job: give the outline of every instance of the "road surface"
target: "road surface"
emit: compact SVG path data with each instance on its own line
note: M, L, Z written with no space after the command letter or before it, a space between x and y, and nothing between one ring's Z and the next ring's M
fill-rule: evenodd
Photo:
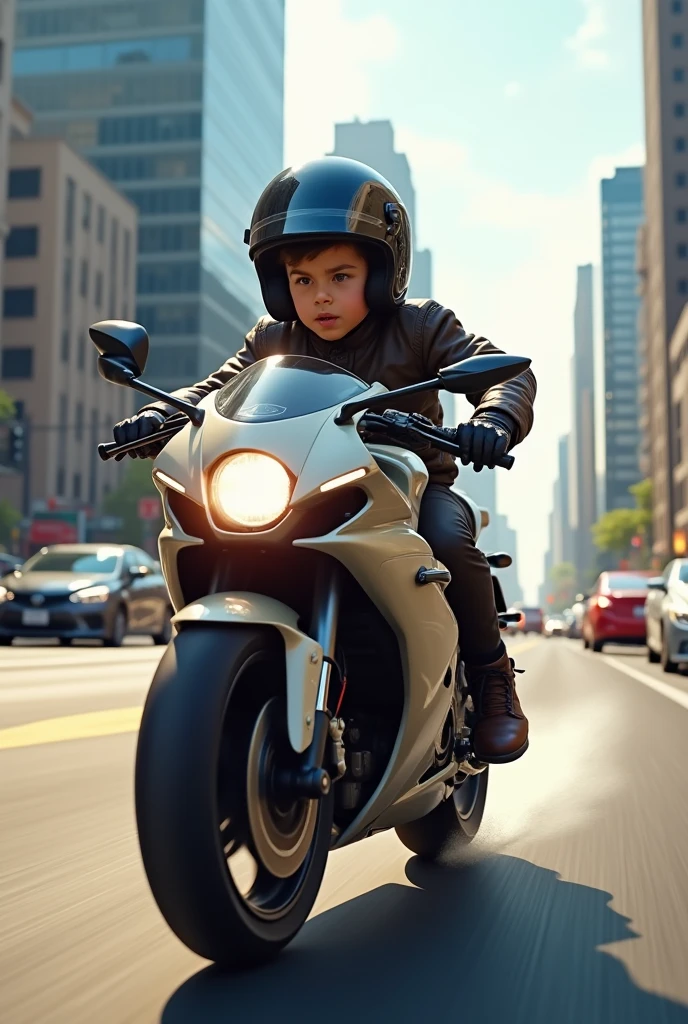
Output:
M239 976L225 976L183 948L166 928L149 894L137 850L131 790L136 722L160 649L136 643L115 651L91 647L23 646L0 650L0 1021L4 1024L206 1024L275 1021L475 1022L483 1024L688 1024L688 676L665 676L638 651L583 652L572 640L515 639L521 697L531 721L531 749L519 763L493 769L484 828L465 860L440 868L422 866L390 832L332 855L315 912L299 937L273 966Z

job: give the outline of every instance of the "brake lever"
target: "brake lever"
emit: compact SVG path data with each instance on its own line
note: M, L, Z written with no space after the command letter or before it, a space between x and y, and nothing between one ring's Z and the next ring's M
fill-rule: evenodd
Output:
M460 458L461 454L459 446L449 440L444 432L444 428L432 426L418 421L417 414L399 412L395 410L385 410L382 414L366 413L360 422L364 429L377 428L393 436L397 432L401 437L405 433L429 442L441 450ZM508 470L513 467L515 461L514 457L508 454L503 454L495 465Z
M102 461L107 461L121 454L126 454L139 448L143 448L162 440L166 441L177 434L189 422L188 417L184 416L184 422L161 428L158 432L140 439L120 445L114 442L98 443L97 450L99 456Z

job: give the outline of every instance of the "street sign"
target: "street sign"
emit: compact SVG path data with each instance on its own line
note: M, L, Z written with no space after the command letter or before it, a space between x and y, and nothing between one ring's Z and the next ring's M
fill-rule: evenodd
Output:
M159 519L162 513L161 503L159 497L141 497L138 503L138 518L145 521L150 521Z

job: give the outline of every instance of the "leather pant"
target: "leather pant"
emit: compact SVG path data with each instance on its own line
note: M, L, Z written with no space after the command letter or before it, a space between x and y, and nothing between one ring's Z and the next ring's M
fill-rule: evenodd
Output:
M419 532L430 545L436 558L448 568L452 576L452 581L445 590L445 596L457 620L462 660L468 665L478 666L489 664L499 659L505 650L500 634L490 568L483 553L477 548L473 536L473 524L471 511L462 499L447 484L431 484L427 488L422 499L419 520Z

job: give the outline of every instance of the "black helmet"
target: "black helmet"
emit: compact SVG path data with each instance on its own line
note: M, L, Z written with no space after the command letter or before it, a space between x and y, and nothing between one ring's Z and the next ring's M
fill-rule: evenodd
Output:
M391 311L404 302L410 280L412 252L410 223L407 212L398 194L386 179L365 164L346 158L330 156L293 168L286 168L267 185L256 205L245 241L249 246L249 256L255 263L266 308L277 321L296 320L296 313L289 289L287 276L278 259L278 250L288 244L304 241L365 244L369 267L365 296L369 310L376 312Z

